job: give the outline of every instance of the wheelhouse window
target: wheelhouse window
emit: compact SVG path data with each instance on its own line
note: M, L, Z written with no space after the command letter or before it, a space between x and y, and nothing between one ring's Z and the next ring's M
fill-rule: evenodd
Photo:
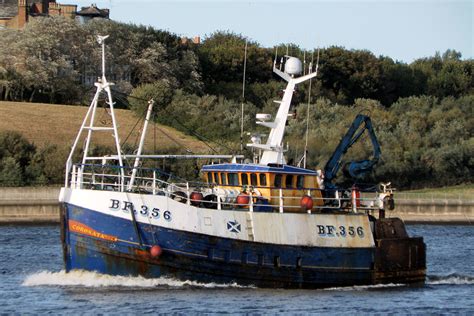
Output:
M266 186L267 184L266 178L266 174L262 173L260 174L259 175L260 186Z
M241 180L241 184L242 186L247 185L248 185L249 181L248 183L248 175L246 173L242 173L240 174Z
M223 185L227 185L227 178L226 173L223 173L223 171L220 175L221 180L221 184Z
M286 175L285 184L286 188L293 188L293 175Z
M207 177L208 183L213 183L212 173L211 172L207 172Z
M254 186L258 186L257 179L257 175L255 173L251 173L250 175L251 185Z
M228 173L228 177L229 185L236 186L240 185L239 184L238 175L235 173Z
M275 176L274 183L274 187L279 188L281 188L282 180L282 175L280 174L276 174Z
M214 181L215 183L219 183L219 180L218 173L216 172L213 173Z
M297 188L300 189L304 188L304 176L302 175L298 175L297 178Z

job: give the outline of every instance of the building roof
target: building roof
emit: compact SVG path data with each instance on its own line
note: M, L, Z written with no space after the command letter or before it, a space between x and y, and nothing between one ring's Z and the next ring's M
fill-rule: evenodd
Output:
M233 172L257 172L278 173L293 174L312 175L316 175L316 172L312 170L286 165L278 166L267 166L255 164L247 164L227 163L222 164L206 165L202 167L201 171L206 172L210 171Z
M77 12L77 15L93 17L99 17L108 18L109 16L109 10L107 9L100 9L95 6L96 5L92 5L88 7L82 7L80 11Z
M0 0L0 17L14 17L14 16L18 15L18 0ZM41 0L27 0L27 4L29 7L35 3L42 3L45 1ZM55 2L54 0L50 0L49 2Z

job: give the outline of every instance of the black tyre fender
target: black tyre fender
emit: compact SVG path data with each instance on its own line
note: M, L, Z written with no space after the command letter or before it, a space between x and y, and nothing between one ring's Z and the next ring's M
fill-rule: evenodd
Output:
M180 191L176 191L172 193L171 192L170 196L172 199L181 203L186 203L187 199L187 196L185 192Z
M206 195L203 199L202 204L205 208L213 209L217 209L217 196L213 194L208 194L210 195Z

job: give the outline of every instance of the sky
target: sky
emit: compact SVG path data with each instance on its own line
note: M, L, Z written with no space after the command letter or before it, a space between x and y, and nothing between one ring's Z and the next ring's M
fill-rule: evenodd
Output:
M109 0L101 1L93 0L99 8L110 8L110 19L127 23L141 24L169 31L178 35L189 37L200 36L202 40L219 30L230 31L244 36L268 48L281 43L293 43L304 49L311 50L318 47L340 46L350 49L367 49L377 56L381 55L390 57L395 60L409 63L419 58L432 56L437 52L442 53L448 49L453 49L462 53L463 59L474 58L473 20L474 10L474 0L420 0L416 1L398 0L343 0L299 0L293 1L285 0L205 0ZM73 3L79 6L89 6L92 0L63 0L62 3Z

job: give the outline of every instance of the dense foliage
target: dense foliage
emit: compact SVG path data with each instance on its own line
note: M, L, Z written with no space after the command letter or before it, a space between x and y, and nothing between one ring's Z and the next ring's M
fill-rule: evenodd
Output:
M64 165L68 154L65 148L59 148L53 145L47 145L40 149L30 143L19 133L5 131L7 132L0 132L0 186L46 185L47 184L57 184L62 182Z
M410 188L451 185L471 182L474 177L474 118L472 114L474 106L474 95L457 98L449 97L442 99L429 96L401 98L388 109L382 106L377 100L357 99L351 107L336 105L323 97L310 106L310 129L308 143L309 157L308 166L323 168L342 137L346 132L358 112L368 114L372 119L377 137L382 147L382 160L374 171L365 181L390 181L400 188ZM288 140L293 145L289 154L296 162L303 154L306 125L307 105L300 104L297 108L297 119L290 121ZM346 162L370 157L373 151L369 138L365 137L350 149L344 158Z
M147 27L123 24L105 20L95 20L82 26L72 20L59 17L35 18L22 30L1 30L3 44L0 48L0 97L5 100L78 104L83 103L83 99L89 97L93 83L101 71L101 47L97 44L96 34L112 34L108 40L106 53L108 78L114 81L116 89L128 94L133 87L163 79L168 80L174 87L185 86L192 93L200 92L202 86L196 54L186 45L181 45L180 38L172 34Z
M146 101L153 97L156 103L156 117L158 121L194 135L198 134L210 144L214 142L210 151L239 152L240 142L247 143L249 139L240 140L241 106L245 107L244 128L246 133L256 129L253 118L257 112L274 113L277 107L272 101L280 98L285 84L270 72L276 49L279 57L286 53L316 63L317 52L304 52L295 45L264 48L240 35L227 32L217 32L209 36L199 45L184 43L176 35L148 27L102 21L79 25L70 19L56 18L35 18L22 31L2 30L3 44L0 48L0 99L8 100L75 104L88 103L93 89L92 82L100 72L100 47L94 38L99 32L111 35L107 42L107 76L115 85L117 105L130 108L140 114L145 111ZM474 104L474 63L473 59L463 60L458 52L451 50L407 64L384 56L376 56L365 50L348 50L341 47L330 47L319 50L319 77L312 82L311 95L308 84L300 86L293 97L293 109L297 115L289 123L287 139L291 145L288 157L298 162L304 150L308 97L313 96L309 111L308 168L322 168L357 113L369 111L382 147L383 159L376 171L366 180L391 181L399 188L437 186L472 182L474 170L474 120L472 111ZM11 185L24 185L61 182L65 150L51 146L39 149L18 135L6 133L0 136L0 183ZM345 158L350 159L366 158L372 154L369 142L365 140L353 147ZM247 64L245 76L245 96L242 90L246 43L247 47Z

